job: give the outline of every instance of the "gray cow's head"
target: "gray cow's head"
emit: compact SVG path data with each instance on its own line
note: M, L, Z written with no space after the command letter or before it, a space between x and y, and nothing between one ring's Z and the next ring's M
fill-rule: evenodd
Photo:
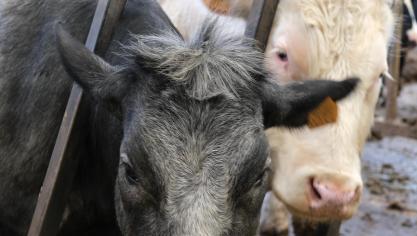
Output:
M281 87L264 78L261 72L262 54L255 50L250 40L226 35L208 26L191 43L185 43L177 33L167 33L157 36L135 36L130 45L122 53L128 53L131 60L129 66L120 67L109 64L89 51L62 29L58 29L58 44L64 66L73 79L83 87L86 92L106 106L115 114L121 117L124 129L117 178L115 187L117 216L120 228L124 235L253 235L257 227L259 210L267 188L268 168L268 146L264 131L264 127L277 126L297 127L307 123L309 112L319 105L328 96L335 100L345 97L355 86L357 80L347 80L340 82L320 81L300 83Z

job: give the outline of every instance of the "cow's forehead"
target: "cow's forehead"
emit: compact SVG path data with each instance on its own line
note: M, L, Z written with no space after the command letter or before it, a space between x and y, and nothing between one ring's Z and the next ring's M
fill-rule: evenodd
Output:
M304 55L299 61L309 65L307 74L311 77L318 77L341 78L353 75L357 76L368 84L372 83L386 67L386 47L389 42L394 21L389 5L384 1L367 1L359 0L345 1L341 0L329 1L316 0L312 1L306 0L295 1L283 0L280 4L280 27L288 32L287 28L291 29L289 36L290 40L289 47L299 49L298 40L307 38L309 41L302 43L308 46L308 52L296 52Z
M356 46L354 39L363 41L362 35L371 36L364 33L370 31L375 34L374 30L389 36L391 32L391 28L393 24L393 19L392 12L388 3L384 0L367 1L359 0L346 1L342 0L327 1L319 0L301 0L299 1L285 0L280 2L280 7L281 19L290 18L292 16L308 26L318 28L320 33L326 39L330 37L336 37L337 40L326 40L330 45L335 44L340 44L340 42L345 40ZM332 48L332 50L337 50Z
M139 128L135 131L130 133L130 137L125 138L125 147L132 153L136 152L137 146L134 142L139 142L153 167L168 179L184 178L184 181L199 175L204 175L208 178L216 178L216 176L238 175L242 168L250 162L260 162L259 166L263 167L267 155L262 122L261 110L255 106L243 103L225 99L204 101L198 101L185 98L178 98L169 100L155 100L142 109L140 115L141 119L131 125ZM135 157L131 156L129 158L143 158L139 152Z

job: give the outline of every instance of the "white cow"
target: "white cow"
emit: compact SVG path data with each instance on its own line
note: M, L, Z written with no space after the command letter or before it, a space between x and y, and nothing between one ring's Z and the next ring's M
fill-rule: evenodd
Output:
M176 27L181 33L185 39L190 39L194 33L198 32L199 27L201 26L203 21L217 14L212 12L202 0L158 0L161 6ZM219 16L220 24L224 25L228 31L233 31L237 34L243 34L245 29L246 24L245 20L233 17L225 16Z
M388 72L387 57L387 47L393 31L394 20L389 3L383 0L281 0L267 51L267 67L282 81L303 80L313 78L339 79L348 76L358 76L363 81L355 94L338 104L339 116L337 123L314 129L306 129L295 131L280 129L273 129L268 132L272 151L272 160L274 171L272 186L274 194L285 203L292 213L299 216L322 220L333 219L346 219L351 217L357 208L362 190L360 155L373 122L375 106L380 88L380 75Z
M338 80L349 76L358 76L362 81L356 93L338 104L339 116L336 123L313 129L306 128L293 130L275 128L267 131L270 142L273 170L272 191L295 216L320 221L349 219L356 212L362 192L363 185L361 174L360 156L373 121L375 106L381 84L380 76L388 71L387 60L387 48L393 32L394 18L391 9L391 2L387 0L281 0L277 12L266 53L266 66L275 75L277 80L283 83L291 81L318 78ZM162 3L168 14L183 34L194 27L197 12L204 12L196 8L190 9L191 2L208 12L208 8L199 0L168 0L167 4L172 6L176 4L177 8L173 9ZM246 17L253 0L229 0L231 5L236 7L240 10L230 10L234 15ZM233 30L242 26L238 23ZM181 23L177 20L185 18Z

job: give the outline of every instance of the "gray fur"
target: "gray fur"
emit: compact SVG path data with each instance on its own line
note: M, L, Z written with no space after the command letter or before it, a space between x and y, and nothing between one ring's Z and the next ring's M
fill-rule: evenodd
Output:
M268 175L261 175L266 168L267 146L263 128L262 112L260 100L256 98L257 87L253 74L261 72L261 55L253 46L252 41L239 37L232 36L205 27L195 39L188 43L183 41L174 31L160 35L141 36L135 35L134 40L124 49L137 64L149 71L154 80L169 85L155 94L148 92L146 97L142 98L142 106L129 108L132 119L124 121L125 136L122 143L121 152L123 156L119 173L117 199L132 195L128 192L137 191L137 187L127 185L123 174L125 165L131 165L135 169L145 166L150 170L158 181L143 184L142 188L159 186L150 198L157 202L162 200L164 206L160 213L165 220L158 229L150 228L150 234L165 235L250 235L255 233L259 208L266 190L265 181ZM118 219L122 229L132 229L128 220ZM117 201L118 212L128 212L122 201ZM126 101L138 100L137 93L127 94ZM154 91L152 84L144 90ZM253 171L254 176L248 176L249 171ZM262 178L256 186L258 176ZM146 159L138 160L143 155Z
M69 23L71 32L79 38L88 31L88 25L82 22L89 21L94 11L94 3L79 0L71 1L64 0L50 1L25 1L2 1L0 12L0 178L1 182L0 191L0 235L14 235L8 231L24 233L29 223L48 162L69 92L71 81L59 64L59 56L53 44L55 36L53 30L55 22ZM76 14L83 17L77 18L72 18Z
M263 60L263 56L255 45L255 41L245 37L239 37L221 27L216 19L207 19L207 23L197 32L201 33L196 35L188 42L185 42L176 32L167 32L163 34L155 35L134 35L134 41L125 49L134 56L140 55L140 59L144 61L146 65L159 73L179 82L183 83L187 86L191 96L201 100L221 94L221 93L231 97L235 97L239 95L238 88L253 86L255 74L261 74ZM207 36L203 32L211 32ZM210 30L206 27L214 27Z

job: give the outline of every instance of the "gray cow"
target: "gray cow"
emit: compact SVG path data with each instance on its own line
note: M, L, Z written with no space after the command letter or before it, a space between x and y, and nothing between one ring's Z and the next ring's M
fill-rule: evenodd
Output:
M106 61L89 52L80 42L88 30L96 4L95 0L3 0L0 6L0 236L24 235L27 231L65 106L71 85L74 80L86 90L89 114L79 137L83 144L81 150L72 150L81 160L69 198L60 235L252 235L256 229L259 211L266 189L268 145L263 128L274 126L299 127L307 122L308 113L329 96L335 100L344 98L356 85L355 79L338 82L323 81L307 82L280 87L267 79L261 67L262 55L253 46L253 41L240 37L236 38L215 29L215 21L210 21L192 41L184 42L157 4L150 0L129 0L114 37Z

